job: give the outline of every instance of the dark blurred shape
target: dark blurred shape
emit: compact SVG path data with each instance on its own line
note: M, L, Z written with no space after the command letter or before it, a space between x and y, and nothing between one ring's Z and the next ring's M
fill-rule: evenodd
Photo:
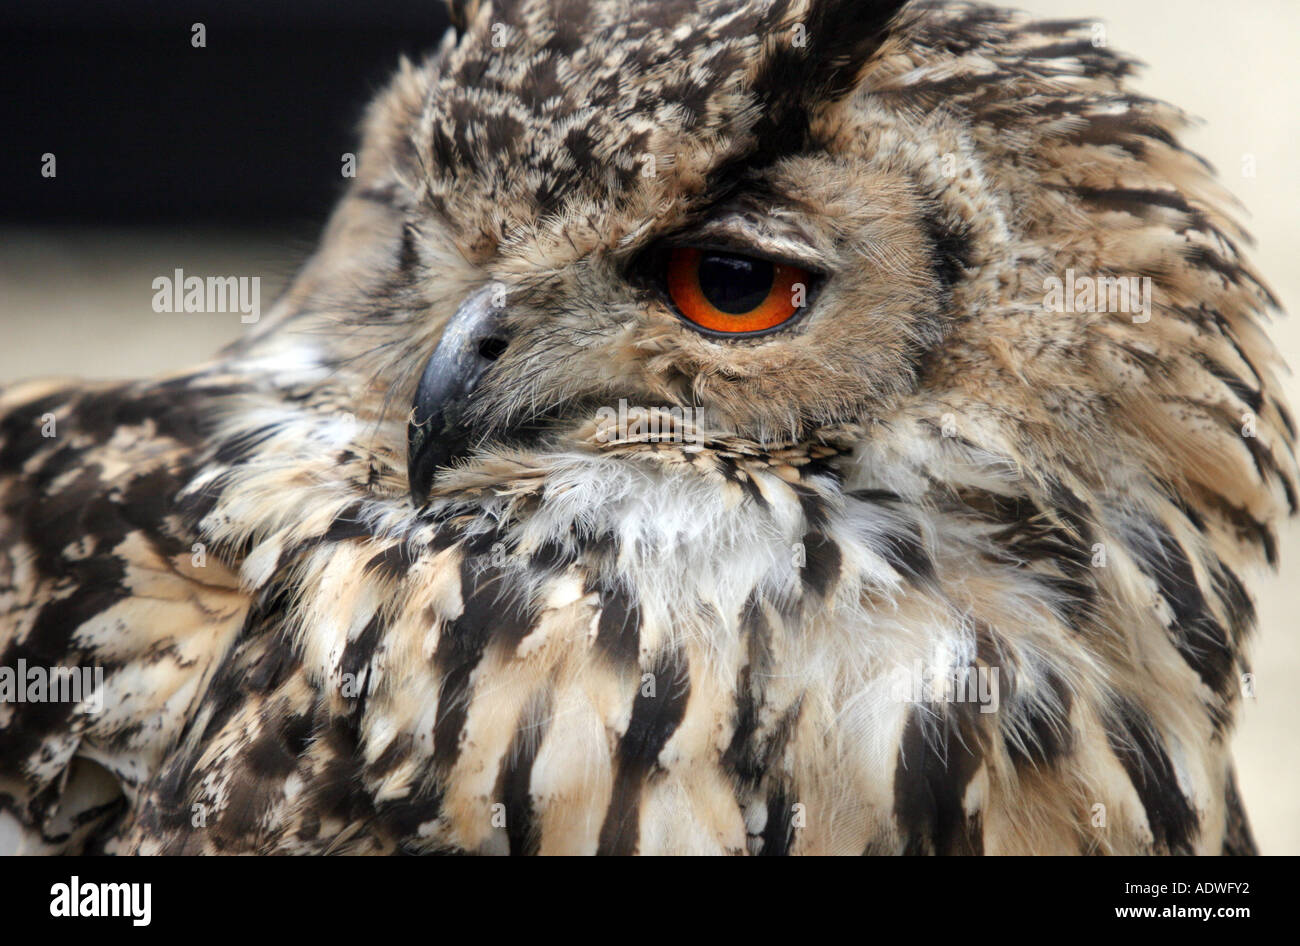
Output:
M436 47L448 21L437 0L278 0L100 0L8 0L0 5L0 124L5 139L0 154L0 222L217 224L259 226L322 218L347 181L341 174L343 153L358 151L356 131L366 102L383 85L402 53L417 59ZM41 177L42 154L55 154L57 177ZM206 28L206 48L194 48L192 26L200 22Z

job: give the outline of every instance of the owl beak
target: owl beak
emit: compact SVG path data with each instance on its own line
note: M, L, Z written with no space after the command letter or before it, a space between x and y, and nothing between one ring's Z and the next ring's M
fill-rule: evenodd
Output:
M493 286L487 286L467 298L447 324L437 347L424 368L415 396L408 426L408 482L417 507L425 504L439 468L447 467L469 451L475 439L466 422L473 395L487 371L504 351L508 343L504 322L504 310L493 305Z

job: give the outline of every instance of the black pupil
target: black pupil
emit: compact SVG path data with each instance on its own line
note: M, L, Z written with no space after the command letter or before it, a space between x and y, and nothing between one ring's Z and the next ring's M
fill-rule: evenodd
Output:
M700 289L709 303L722 312L730 314L745 314L755 309L765 301L772 289L774 278L774 265L768 261L747 257L707 252L700 259L698 277Z

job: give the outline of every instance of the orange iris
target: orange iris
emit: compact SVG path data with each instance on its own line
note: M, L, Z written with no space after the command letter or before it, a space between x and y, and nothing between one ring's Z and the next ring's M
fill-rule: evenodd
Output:
M667 284L670 297L682 316L705 330L727 334L747 334L775 328L793 317L805 302L811 274L799 267L741 255L690 248L675 248L670 251L667 266Z

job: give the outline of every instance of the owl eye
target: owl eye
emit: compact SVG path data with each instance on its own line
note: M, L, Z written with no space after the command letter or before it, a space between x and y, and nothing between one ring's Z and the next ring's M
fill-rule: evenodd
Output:
M764 259L719 251L682 247L668 252L666 280L669 296L681 316L693 324L710 332L729 335L750 335L774 329L791 319L804 303L812 275L809 271L796 266Z

